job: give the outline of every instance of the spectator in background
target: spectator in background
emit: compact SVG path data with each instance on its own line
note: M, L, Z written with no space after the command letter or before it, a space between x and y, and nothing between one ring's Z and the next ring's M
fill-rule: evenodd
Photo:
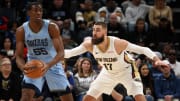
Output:
M101 7L100 9L99 7L95 20L97 22L99 21L106 22L107 24L108 20L108 12L106 8L107 7Z
M97 75L98 74L94 71L93 67L92 62L89 58L83 58L80 64L80 68L78 68L78 71L75 75L75 88L76 94L75 92L76 96L76 101L82 101L83 97L86 93L87 92L92 81L94 81Z
M1 49L3 49L7 52L7 56L9 57L11 61L13 66L12 70L18 74L21 75L22 73L18 67L17 68L16 61L15 48L14 49L15 45L14 46L13 42L11 38L7 36L7 37L4 38L3 43L3 48Z
M16 40L15 36L16 38L15 34L16 30L19 25L19 22L17 21L11 21L13 22L9 22L8 25L8 29L5 33L6 38L7 36L11 38L13 42L14 47L15 49Z
M74 76L73 71L72 73L69 69L68 71L66 60L62 61L61 62L63 67L66 74L68 80L70 84L70 88L72 92L74 100L75 98L75 83Z
M176 59L177 54L175 49L170 49L167 56L169 58L167 58L169 62L171 67L175 73L176 77L180 78L180 63L177 59L177 57Z
M47 10L47 15L46 16L53 21L54 21L61 29L63 25L63 21L66 19L70 19L70 16L68 12L69 12L68 9L69 8L64 5L64 0L52 0L52 4L50 4L50 6Z
M107 25L108 29L108 31L107 35L111 36L115 36L121 38L126 39L127 36L126 31L126 30L120 22L118 22L118 17L115 12L113 13L111 13L109 19L109 21Z
M149 20L151 27L154 27L152 28L160 26L159 25L160 19L163 17L167 19L169 20L167 21L170 21L171 30L174 30L172 23L173 21L172 12L171 8L167 5L166 4L166 0L155 0L154 6L150 9L149 14Z
M20 101L21 91L21 80L19 76L17 76L17 74L12 71L12 66L11 62L9 58L4 58L0 60L0 101Z
M3 40L3 47L2 45L3 49L5 49L7 52L8 54L9 51L14 51L14 47L15 49L14 45L15 46L12 39L10 38L12 37L6 36ZM13 53L14 53L15 52L13 52ZM9 54L10 56L10 53Z
M132 0L131 3L132 1L132 5L127 7L126 11L125 12L126 21L128 21L127 24L128 24L128 28L130 28L134 26L138 18L141 18L146 19L147 14L149 13L150 7L149 5L143 4L142 5L141 0Z
M75 42L77 42L78 46L82 41L83 43L84 38L88 36L91 36L91 29L88 28L87 23L86 21L80 21L82 20L78 21L77 25L76 36Z
M155 94L154 93L154 80L152 76L152 71L151 73L150 69L146 63L142 63L139 67L139 72L142 80L143 88L143 93L144 93L147 100L148 101L154 101Z
M80 68L81 63L83 59L83 57L79 57L76 61L73 67L73 74L77 74L78 72L79 67Z
M166 43L158 47L162 48L161 53L162 51L162 59L166 59L167 61L169 51L173 48L173 45L168 43Z
M152 41L153 42L158 45L160 45L166 43L174 43L174 33L171 29L171 25L169 20L165 17L162 17L158 20L160 20L158 24L159 24L157 27L151 28L150 32L150 36L149 37Z
M127 27L126 22L126 20L122 10L120 9L122 8L118 8L114 10L116 11L112 12L115 13L117 15L117 19L119 23L120 23L126 28Z
M147 24L143 18L138 18L133 29L130 31L129 29L128 36L129 36L128 39L130 42L138 44L142 46L147 46L147 43L148 45L151 41L151 39L149 43L148 41L147 38L148 40L147 36L149 32L148 33L148 29L147 26L148 28Z
M76 46L77 44L75 41L75 36L76 38L75 33L74 31L70 29L71 24L71 20L67 19L66 18L63 22L63 26L61 30L61 34L63 41L64 47L67 48L72 48Z
M15 46L13 43L12 39L11 38L7 36L7 37L4 38L3 43L3 48L2 49L6 50L7 54L7 55L11 60L11 61L15 60L15 50L14 46Z
M102 7L98 9L98 11L102 10L106 12L106 17L109 18L110 14L117 11L121 12L121 16L123 19L124 15L120 7L119 8L115 0L106 0L105 6L102 6ZM110 21L107 19L105 19L106 24L108 22ZM106 22L106 20L107 20L107 21Z
M93 0L84 0L84 5L83 16L85 21L87 21L87 25L88 25L94 22L95 21L96 11L93 10Z
M131 1L133 0L123 0L123 3L122 1L121 6L123 10L123 12L125 12L127 7L128 7L133 5ZM146 2L143 0L141 0L141 4L145 4Z
M68 9L69 8L64 5L64 0L53 0L51 5L50 6L47 10L48 11L47 14L48 18L52 19L53 20L58 20L62 21L68 18L70 18L70 16L68 12L69 12Z
M155 95L158 101L159 100L161 99L163 101L171 101L176 99L176 101L179 101L180 97L180 80L178 79L177 78L174 74L174 73L170 66L168 61L166 60L163 62L169 65L168 66L164 66L160 68L162 73L163 74L158 77L160 78L155 79L154 83Z

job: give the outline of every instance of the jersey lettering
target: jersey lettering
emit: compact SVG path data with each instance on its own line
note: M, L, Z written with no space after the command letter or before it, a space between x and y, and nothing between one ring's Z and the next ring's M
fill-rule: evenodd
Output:
M48 53L46 49L44 48L35 48L37 49L33 49L34 54L37 55L47 55Z
M108 70L112 70L112 64L108 63L107 64L103 64L107 71Z

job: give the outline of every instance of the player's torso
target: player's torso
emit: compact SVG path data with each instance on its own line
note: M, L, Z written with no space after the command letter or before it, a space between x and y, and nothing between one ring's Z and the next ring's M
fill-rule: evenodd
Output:
M114 47L114 38L110 37L110 42L108 48L106 52L102 52L97 46L93 46L93 54L95 58L98 62L100 64L109 72L112 73L123 72L129 70L130 64L128 64L128 63L124 61L124 56L126 55L123 50L121 54L119 54L117 53Z
M34 33L30 28L28 22L24 23L23 26L23 27L25 31L25 43L28 49L28 58L29 60L34 59L39 59L47 62L53 58L55 56L56 52L53 46L52 40L49 34L48 29L49 22L48 20L44 20L44 23L41 29L38 33Z

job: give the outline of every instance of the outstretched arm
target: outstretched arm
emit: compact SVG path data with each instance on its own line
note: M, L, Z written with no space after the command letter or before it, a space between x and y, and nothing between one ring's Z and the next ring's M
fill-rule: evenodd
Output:
M129 51L134 52L138 54L142 54L146 55L146 56L154 61L154 65L157 66L164 66L168 65L166 64L159 59L156 55L150 48L146 47L139 46L131 43L128 43L126 50Z
M84 53L88 51L87 50L82 43L81 45L72 49L65 49L65 58L68 58L79 55Z
M147 56L149 58L153 60L154 57L156 57L156 54L151 50L147 47L144 47L140 46L130 43L128 43L126 50L132 52L134 52L138 54L143 54Z
M90 51L88 52L92 52L92 47L91 38L88 38L84 40L79 46L72 49L65 49L65 57L63 58L69 58L75 56L80 55L84 53Z

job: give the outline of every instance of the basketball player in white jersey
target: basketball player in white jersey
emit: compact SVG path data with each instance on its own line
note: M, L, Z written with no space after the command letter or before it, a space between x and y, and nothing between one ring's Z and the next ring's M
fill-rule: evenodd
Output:
M142 83L133 79L132 77L132 73L130 64L123 59L125 59L126 51L134 52L139 54L143 54L145 55L154 61L155 65L161 65L166 66L149 48L145 47L138 46L129 42L125 40L121 39L111 36L107 36L107 27L105 23L103 22L96 22L93 27L93 34L92 38L88 38L79 46L75 48L65 50L65 58L68 58L84 53L88 51L92 53L95 58L103 67L100 73L96 79L92 82L90 87L87 93L84 97L83 101L97 101L99 97L100 97L102 93L108 94L112 94L114 97L116 101L121 101L122 97L123 96L118 96L117 91L116 93L113 89L118 83L122 83L125 87L127 89L128 95L133 95L136 101L146 101L146 100L143 94L143 90Z
M54 23L48 20L42 19L42 15L43 11L42 6L39 2L32 2L27 5L27 13L29 17L29 21L26 22L16 30L16 61L19 68L24 72L27 72L25 71L24 70L25 66L24 53L23 55L24 44L26 45L28 50L27 57L27 61L29 61L35 59L41 60L45 62L45 66L42 70L42 72L46 71L45 75L39 78L35 79L30 78L25 75L24 74L22 89L22 94L21 101L35 101L34 97L40 98L42 91L43 86L47 83L48 87L49 90L56 93L59 97L61 101L73 101L73 99L71 91L69 87L69 83L64 72L64 70L62 66L59 61L64 59L64 49L63 44L58 26ZM40 100L42 99L37 99Z

